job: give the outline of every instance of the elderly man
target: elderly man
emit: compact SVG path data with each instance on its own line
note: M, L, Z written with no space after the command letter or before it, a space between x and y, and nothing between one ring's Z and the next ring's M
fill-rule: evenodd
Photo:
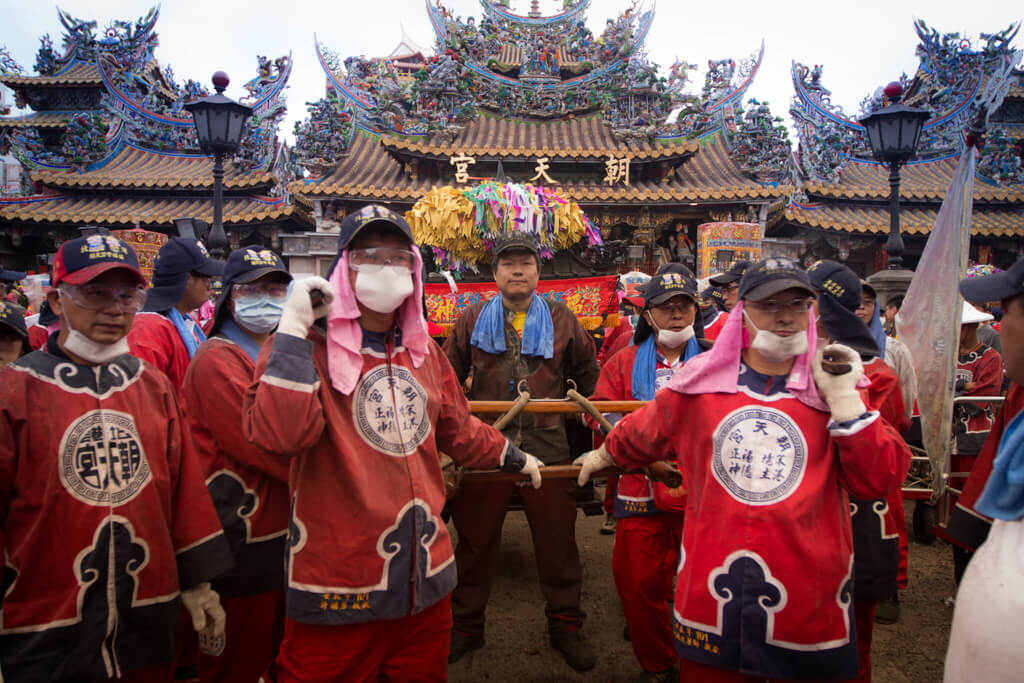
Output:
M857 657L852 609L853 549L848 497L884 498L899 482L900 436L874 411L869 411L857 387L864 374L858 353L837 343L823 350L835 375L825 370L809 314L815 294L805 273L792 261L774 258L752 264L743 277L737 305L712 351L689 360L651 405L621 420L601 448L582 456L581 482L608 465L636 468L670 456L679 462L688 486L681 559L677 577L673 631L681 662L680 680L721 681L757 681L775 679L847 680L857 674Z
M515 398L521 383L534 398L563 398L570 378L585 396L593 391L599 372L593 341L564 304L539 297L535 292L539 279L540 257L536 240L529 233L513 232L498 238L493 251L493 273L500 295L464 310L444 348L460 382L472 375L471 399L506 400ZM450 659L451 663L484 644L484 616L507 503L519 489L531 530L541 588L547 602L546 611L550 641L575 670L589 670L597 661L581 630L585 615L580 608L582 572L575 537L575 489L564 484L546 486L539 491L517 488L514 483L465 485L451 506L458 537L456 556L459 578L453 597L454 624ZM570 456L564 420L560 415L521 414L502 431L506 436L550 465L569 462Z
M710 286L719 288L722 293L722 304L726 312L731 312L736 306L738 299L738 294L741 280L744 274L750 265L749 261L742 260L734 262L726 272L711 277L708 281Z
M244 431L251 442L290 464L289 490L291 507L286 559L286 621L279 659L280 682L354 680L445 680L451 628L450 593L457 581L450 540L440 514L446 498L438 453L442 450L464 465L525 472L540 487L539 461L518 449L498 432L472 416L455 375L439 347L428 336L422 305L422 261L406 220L386 208L370 205L344 218L339 231L339 254L327 280L315 277L294 282L272 341L263 347L243 408ZM327 324L314 326L315 319L324 317Z
M128 353L125 337L145 297L144 281L132 248L112 237L95 235L64 242L55 258L49 302L61 321L60 332L50 337L45 350L32 352L0 372L0 506L5 512L0 532L8 577L2 601L3 629L0 639L0 663L5 681L169 681L173 674L176 625L182 603L194 627L214 639L223 635L224 614L208 582L232 566L228 546L203 481L200 466L179 411L175 392L164 375Z
M241 248L229 254L223 278L223 288L213 314L209 339L200 346L187 371L182 391L183 408L207 479L207 485L232 548L236 568L213 583L227 614L227 629L224 642L210 643L199 653L199 680L226 683L254 683L274 663L282 636L284 623L284 570L285 540L288 524L288 462L247 441L243 433L242 410L244 394L252 382L257 357L281 319L291 277L279 255L267 249Z

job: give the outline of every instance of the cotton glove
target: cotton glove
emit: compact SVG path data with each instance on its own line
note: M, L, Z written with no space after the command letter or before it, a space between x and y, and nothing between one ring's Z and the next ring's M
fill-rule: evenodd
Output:
M223 637L225 632L226 614L220 603L219 595L211 589L210 583L204 582L192 588L181 592L181 600L191 617L194 629L198 632L217 638Z
M856 419L867 411L856 385L863 376L863 366L859 354L849 347L841 344L831 344L817 351L812 366L814 379L819 390L823 395L835 422L845 422ZM821 364L823 354L829 354L834 361L851 365L850 372L840 375L833 375L824 370Z
M523 466L520 470L520 473L528 475L531 483L534 489L539 489L542 484L542 477L540 472L540 468L544 467L544 463L535 456L525 453L526 460Z
M304 339L315 320L326 315L330 310L334 297L333 288L327 280L321 277L314 276L291 282L290 289L278 327L276 332L292 335ZM322 293L323 299L322 303L314 308L310 296L313 291L318 291Z
M606 468L614 466L615 463L610 454L608 454L603 443L600 447L594 450L589 451L580 456L573 461L573 465L581 465L581 470L578 479L579 486L584 486L589 480L593 473Z

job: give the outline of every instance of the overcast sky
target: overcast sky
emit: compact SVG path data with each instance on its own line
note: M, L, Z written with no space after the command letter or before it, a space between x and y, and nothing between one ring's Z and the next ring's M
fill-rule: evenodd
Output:
M978 44L978 33L1000 31L1024 16L1024 6L1005 0L921 0L912 3L899 0L861 0L857 3L836 3L825 0L729 0L661 0L646 45L650 59L666 69L678 57L701 66L701 71L689 88L699 91L708 59L746 59L765 40L766 50L762 67L747 96L770 102L773 112L789 121L788 104L793 92L790 76L791 61L824 65L823 84L832 91L833 101L855 116L861 98L903 73L916 70L914 19L919 17L942 33L958 31ZM294 121L306 117L304 103L324 96L324 76L315 55L314 35L343 57L351 55L384 56L398 44L403 29L422 46L431 48L434 38L423 0L245 0L164 0L157 28L160 40L157 56L161 64L172 64L178 82L190 77L207 83L214 70L223 69L233 78L228 94L236 99L243 95L242 84L255 75L257 54L274 57L293 52L294 67L287 96L288 118L282 130L290 139ZM59 50L61 29L54 4L7 1L0 41L31 72L40 36L49 32ZM153 4L147 0L61 0L60 7L83 19L96 19L101 30L113 19L136 19ZM599 35L606 18L617 16L630 0L593 0L588 16L589 27ZM480 0L442 0L458 16L481 15ZM561 8L561 0L540 0L541 10L548 15ZM522 14L529 10L530 0L513 0L512 8ZM1024 37L1017 37L1015 46L1024 46Z

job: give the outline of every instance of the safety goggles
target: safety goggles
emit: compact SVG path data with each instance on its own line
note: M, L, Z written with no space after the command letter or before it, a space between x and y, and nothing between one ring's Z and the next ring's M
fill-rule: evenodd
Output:
M411 274L415 267L415 258L413 252L406 249L379 247L350 250L348 254L349 266L352 270L371 273L377 272L385 266L404 269Z
M784 310L793 315L805 314L812 308L814 298L799 298L786 302L780 302L772 299L755 302L748 302L746 305L759 311L776 315L780 313Z
M122 286L116 286L88 283L83 285L62 284L59 288L60 292L67 295L76 305L82 308L96 311L105 310L113 305L117 305L121 311L135 313L141 311L146 301L146 289L140 285Z
M252 298L266 296L278 300L283 301L287 298L288 292L288 284L276 283L260 283L258 284L234 284L232 288L232 294L234 298Z

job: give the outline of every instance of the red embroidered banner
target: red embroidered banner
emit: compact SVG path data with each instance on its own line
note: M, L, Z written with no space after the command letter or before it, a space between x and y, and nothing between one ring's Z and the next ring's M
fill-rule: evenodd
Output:
M541 296L562 302L571 309L585 329L592 330L601 325L603 320L606 327L619 324L615 296L617 275L594 277L540 281L536 293ZM464 309L478 302L485 301L498 294L497 285L493 282L477 283L458 283L458 292L451 293L448 283L426 283L425 290L428 319L449 331ZM604 314L608 311L612 313L605 322Z

